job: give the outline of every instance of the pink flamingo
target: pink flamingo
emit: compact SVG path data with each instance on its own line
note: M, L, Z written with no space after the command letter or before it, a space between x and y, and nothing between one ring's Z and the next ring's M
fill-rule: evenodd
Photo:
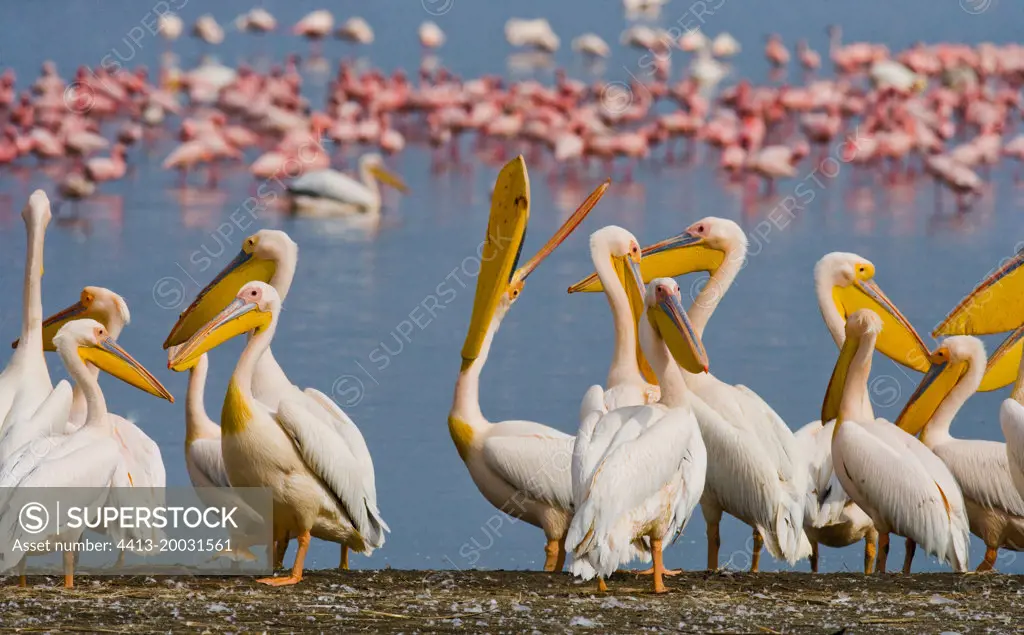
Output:
M797 42L797 53L801 66L807 71L815 71L819 69L821 65L821 59L819 54L809 47L806 40L802 39Z
M790 53L786 48L778 34L771 34L768 39L765 49L765 55L770 64L774 67L779 68L786 66L789 62L790 58Z
M774 190L774 180L780 178L787 178L796 176L796 164L810 153L807 142L800 140L792 147L784 145L774 145L766 147L748 157L746 165L747 169L762 177L766 184L766 194L771 194Z
M126 147L122 144L117 142L112 149L110 157L96 157L91 159L86 162L84 171L87 178L94 182L101 182L121 179L125 175L127 168L125 157Z

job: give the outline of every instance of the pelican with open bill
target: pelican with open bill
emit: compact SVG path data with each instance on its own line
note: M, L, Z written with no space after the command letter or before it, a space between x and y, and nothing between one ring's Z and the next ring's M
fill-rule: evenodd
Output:
M574 437L546 425L521 420L492 423L481 412L479 394L479 379L497 329L511 306L519 297L528 276L579 225L605 192L610 183L604 182L589 196L532 259L517 269L530 212L530 187L525 161L519 155L503 167L495 184L486 236L481 252L481 265L470 323L461 355L461 363L448 420L448 429L457 451L479 491L497 509L542 529L546 538L544 570L562 570L565 558L564 538L572 516L572 486L570 468Z
M982 335L1013 331L1024 324L1024 248L980 282L946 317L933 331L933 335ZM1010 335L989 358L986 371L978 390L984 392L997 390L1013 383L1016 379L1024 348L1024 339Z

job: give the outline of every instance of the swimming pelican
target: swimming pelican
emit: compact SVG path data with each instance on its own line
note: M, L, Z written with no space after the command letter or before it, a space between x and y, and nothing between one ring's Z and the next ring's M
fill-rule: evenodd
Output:
M479 396L479 379L496 332L512 304L519 298L527 278L585 217L608 188L607 182L596 189L531 260L516 270L529 217L530 191L525 161L520 155L503 167L496 181L471 317L448 421L450 435L477 488L490 503L507 514L542 529L546 538L544 570L559 571L563 568L565 555L564 538L571 519L572 489L570 466L574 440L572 436L538 423L516 420L491 423L481 412Z
M21 340L27 344L16 349L0 376L0 429L4 428L7 421L13 421L29 417L53 389L43 352L42 341L42 327L43 315L41 293L41 279L43 272L43 256L44 234L51 218L50 203L44 191L36 190L30 197L22 213L28 236L24 276Z
M83 506L102 504L107 494L97 501L94 488L123 487L128 485L127 470L115 434L115 415L109 415L103 394L87 363L93 365L141 390L173 402L173 398L157 379L122 349L99 322L89 319L71 321L62 327L54 338L55 347L73 381L84 390L88 411L85 423L77 430L67 433L60 424L67 419L67 411L53 413L56 418L48 428L60 431L45 438L45 444L35 443L25 446L7 461L0 476L0 488L65 487L87 498L69 503ZM65 587L73 587L74 552L64 552ZM0 553L0 563L11 558L11 553ZM1 548L9 548L6 541Z
M895 423L910 434L920 434L921 441L945 463L963 492L971 531L985 542L986 554L977 571L989 571L995 566L999 547L1024 552L1024 501L1014 485L1006 444L996 441L958 439L951 436L949 431L953 419L966 400L975 392L986 370L986 357L983 343L973 336L951 336L930 356L933 366L909 400Z
M636 543L648 542L653 558L653 583L656 594L666 592L662 577L676 572L665 571L662 554L664 541L673 541L684 529L703 492L708 457L691 404L691 396L679 367L695 372L707 372L707 355L683 308L678 284L668 277L652 281L645 296L645 312L638 328L641 346L661 385L661 398L657 404L624 407L607 412L602 401L590 401L594 409L584 415L577 443L587 445L581 452L593 469L586 475L581 492L573 492L579 503L565 540L572 547L574 556L572 571L586 580L599 575L599 587L605 591L604 579L633 557ZM584 429L616 429L615 438L605 447L589 445Z
M298 247L285 232L265 229L247 238L243 243L240 253L199 293L194 301L180 316L164 343L164 349L183 344L225 308L243 285L254 280L266 282L274 287L283 303L289 292L297 266ZM252 392L255 398L270 411L275 411L282 399L287 398L299 402L325 422L330 424L345 441L348 452L360 467L360 477L372 504L376 508L375 478L371 455L357 426L330 398L314 388L301 389L292 383L277 362L268 346L267 350L259 357L252 375ZM348 569L348 548L343 544L341 550L340 568ZM185 370L186 366L174 370Z
M254 281L244 285L232 302L179 348L167 365L176 370L190 368L203 353L240 334L252 332L231 377L222 410L221 449L229 481L233 487L269 487L273 497L275 543L280 543L294 535L299 543L290 576L264 578L257 581L277 587L300 582L311 536L339 543L367 555L383 545L387 528L375 504L362 469L342 435L309 407L309 401L283 396L274 412L255 398L252 387L258 359L268 350L278 324L282 300L275 289L264 282Z
M729 385L708 373L684 373L687 385L697 397L693 406L710 459L701 506L708 529L708 569L718 569L719 529L722 512L730 513L752 527L754 546L750 570L758 571L761 546L766 543L772 556L794 563L812 552L803 528L807 476L794 435L777 414L755 393L746 387ZM672 277L696 271L712 271L712 276L693 303L688 313L696 334L701 337L710 317L744 264L747 247L747 237L735 222L724 219L709 217L696 222L681 234L644 249L641 270L644 280L655 277ZM593 275L577 284L584 290L598 290L602 286L592 281Z
M359 213L378 214L383 204L378 182L388 185L404 193L409 191L401 179L387 170L380 155L374 153L365 155L359 161L360 182L337 170L329 169L310 171L298 177L287 186L292 210L298 214L321 216L342 215Z
M836 474L846 493L870 516L879 535L876 572L885 574L890 532L906 537L960 572L966 571L968 561L969 530L962 494L953 477L938 458L919 441L894 425L866 414L864 405L870 402L867 387L872 357L878 336L883 330L883 320L871 310L861 309L848 316L845 327L846 337L826 392L821 421L836 419L832 440L832 458Z
M1020 299L1024 290L1024 267L1024 250L1020 250L975 286L933 331L933 336L948 335L983 335L1012 331L1024 324L1024 314L1021 310ZM1014 344L993 357L978 389L983 392L997 390L1014 382L1021 362L1024 339L1017 339Z

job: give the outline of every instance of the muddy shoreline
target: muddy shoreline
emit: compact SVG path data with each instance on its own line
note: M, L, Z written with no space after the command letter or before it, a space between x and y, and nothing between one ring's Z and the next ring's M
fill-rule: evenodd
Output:
M310 572L298 587L275 589L255 584L250 578L129 577L79 578L76 589L64 590L57 578L31 577L28 589L17 588L15 578L0 579L0 632L92 632L113 633L170 632L616 632L665 631L695 633L836 633L845 628L847 633L1009 633L1024 630L1024 576L931 574L871 576L844 574L764 573L760 574L687 572L668 580L669 593L657 596L649 592L649 578L633 575L613 576L608 594L599 594L592 583L581 583L564 574L492 571L384 571Z

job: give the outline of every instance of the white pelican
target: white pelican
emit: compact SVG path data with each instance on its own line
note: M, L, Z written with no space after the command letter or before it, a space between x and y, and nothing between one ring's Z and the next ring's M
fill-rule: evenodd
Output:
M27 245L24 276L21 339L28 344L15 350L0 376L0 429L4 428L4 421L10 416L12 420L31 415L53 389L43 353L42 334L43 315L41 293L41 279L43 272L43 249L45 232L51 218L50 203L44 191L36 190L30 197L22 213L27 233Z
M1000 547L1024 552L1024 500L1015 488L1006 444L996 441L958 439L950 436L950 427L953 419L966 400L975 392L986 370L986 357L983 343L973 336L951 336L930 356L933 366L909 400L895 423L910 434L920 434L921 441L943 461L955 478L963 493L971 531L985 542L986 550L984 559L978 566L978 572L993 569Z
M543 530L546 538L544 570L561 571L565 556L564 539L572 514L572 485L570 467L574 438L551 427L528 421L516 420L492 423L481 412L479 396L479 381L493 338L510 307L520 295L527 278L547 255L551 253L586 216L608 187L607 182L595 190L534 257L521 268L516 269L529 216L530 196L528 173L522 156L518 156L503 167L496 180L470 323L462 352L462 362L448 419L449 432L459 454L481 494L496 508Z
M836 419L832 440L832 456L835 472L846 493L871 517L879 536L876 573L885 573L890 531L906 537L960 572L966 571L968 561L969 531L962 494L953 477L938 458L919 441L899 428L884 421L872 419L863 405L869 403L867 385L875 343L883 329L883 320L873 311L861 309L849 316L845 327L846 337L828 387L823 407L822 420Z
M0 488L65 487L91 497L74 504L90 505L101 504L86 488L124 487L129 485L127 472L115 431L115 415L109 414L103 394L87 363L92 364L128 383L155 396L173 401L172 397L157 379L122 349L99 322L89 319L71 321L61 328L54 338L55 347L74 382L84 390L88 411L85 423L75 431L67 433L59 424L67 419L67 410L52 413L56 418L48 427L60 431L45 437L45 444L33 443L25 446L7 461L0 476ZM73 587L73 551L64 555L65 587ZM1 553L0 564L9 559L13 554ZM3 541L2 548L8 548L10 543Z
M47 318L42 325L43 351L56 351L53 337L64 325L73 320L86 318L96 320L106 328L109 336L116 341L130 320L127 304L121 296L103 287L87 286L82 291L78 302ZM121 417L114 417L115 433L121 444L121 448L128 470L128 477L134 487L151 487L155 494L166 485L166 474L159 446L134 423ZM87 410L83 384L76 384L73 391L73 400L67 424L69 431L74 431L85 422ZM22 429L21 435L31 434L19 443L6 445L7 439L0 440L0 461L9 455L9 451L15 449L32 437L42 433L37 427L32 430ZM86 364L94 380L98 381L100 369L91 364ZM20 349L20 339L11 345Z
M575 38L572 42L572 49L577 52L592 58L607 58L611 54L609 45L599 35L592 33L586 33Z
M208 14L204 14L198 18L194 25L192 34L206 43L216 45L222 43L224 39L224 33L223 29L212 15Z
M597 574L601 590L605 590L604 579L632 558L638 544L648 543L653 557L653 583L655 593L666 592L662 576L676 573L665 570L662 555L664 541L673 541L684 529L703 492L708 457L691 404L692 399L679 366L693 372L707 372L707 356L684 311L678 284L667 277L652 281L645 296L645 312L639 326L641 346L661 385L661 398L657 404L625 407L607 412L600 400L584 399L596 408L584 414L576 444L587 446L578 451L593 468L586 476L580 492L573 492L579 503L565 540L574 553L572 572L588 580ZM587 431L606 427L617 431L608 446L590 446Z
M176 40L181 34L183 30L183 21L177 14L169 12L160 15L157 24L158 31L163 38L168 41Z
M927 85L927 80L925 76L916 73L898 61L884 59L874 62L871 66L868 73L871 80L876 89L892 88L905 93L921 93Z
M794 435L801 446L804 458L808 463L808 486L805 510L804 528L812 547L810 559L811 572L817 573L819 569L819 544L835 548L845 547L864 539L864 571L867 575L873 570L878 536L870 517L845 494L834 473L831 454L831 443L835 422L830 421L823 425L821 421L814 421L799 429Z
M638 349L637 324L643 308L644 285L640 271L641 261L641 249L631 233L617 226L609 226L592 233L590 240L590 250L597 276L604 290L612 314L614 333L613 353L606 384L601 396L607 410L613 410L620 407L640 405L657 400L658 389L652 372ZM589 278L569 288L568 293L574 293L587 284Z
M360 17L352 17L341 25L335 34L337 38L357 44L371 44L374 40L374 34L372 29L366 21L366 20Z
M744 386L726 384L709 373L685 373L687 384L699 399L694 399L694 408L710 458L702 503L702 509L708 528L708 569L718 569L719 524L724 511L753 527L754 551L750 570L758 571L761 546L766 542L772 556L792 563L811 554L811 547L803 530L807 476L798 445L789 428L761 398ZM644 281L663 276L672 277L699 270L713 271L712 275L689 310L689 317L700 338L714 310L743 266L747 247L746 236L736 223L725 219L709 217L696 222L680 235L644 249L641 270ZM575 285L582 290L592 291L601 289L592 276Z
M263 578L259 582L277 587L300 582L311 536L342 544L367 555L383 545L387 528L375 504L360 462L354 457L345 437L310 408L309 401L287 395L280 400L275 412L255 398L252 387L258 359L268 350L278 323L282 300L276 290L265 282L253 281L243 286L233 301L178 349L168 365L176 370L190 368L203 353L240 334L252 332L231 377L222 410L221 449L229 481L233 487L265 487L271 491L274 503L274 541L279 544L291 536L298 538L298 549L290 576Z
M1024 250L1020 250L980 282L946 317L933 331L933 336L948 335L984 335L1012 331L1024 324L1024 307L1021 303L1024 291ZM1024 339L1018 338L1009 346L1000 346L1000 355L993 354L978 391L997 390L1014 382L1021 364Z
M297 178L287 186L292 210L300 214L321 216L340 215L359 213L378 214L383 204L378 182L388 185L404 193L408 190L401 179L387 170L380 155L374 153L365 155L359 161L360 182L337 170L329 169L310 171Z
M723 32L716 36L711 43L711 53L718 58L729 58L734 56L740 52L741 47L738 41L729 33Z
M276 30L277 22L273 15L265 9L261 7L254 7L249 11L237 17L234 23L236 28L241 31L260 33L265 33Z
M929 371L929 351L920 336L909 322L874 281L875 267L870 261L856 254L841 252L833 252L821 258L815 267L814 276L816 297L825 323L837 346L841 348L845 339L845 319L857 310L864 308L870 309L883 320L883 328L877 339L877 347L880 352L894 361L922 373Z
M311 40L318 40L323 38L330 34L333 29L334 23L333 15L329 11L320 9L312 12L306 15L293 26L293 34L299 35Z
M422 23L418 29L418 37L423 48L428 49L435 49L441 47L445 41L445 34L437 24L431 21L427 21Z
M929 352L916 330L874 282L875 266L869 261L853 253L833 252L820 259L814 270L815 289L819 308L828 329L838 347L842 347L846 337L845 318L860 308L869 308L882 318L884 327L876 342L878 350L895 361L916 370L925 370ZM805 515L805 529L812 544L811 571L817 571L818 543L833 547L844 547L861 539L865 540L864 572L870 573L874 564L877 534L869 517L844 492L834 473L831 457L831 439L834 429L834 421L813 421L797 431L796 435L805 445L805 457L809 461L808 506ZM866 419L875 419L868 401L864 406Z
M282 301L287 297L297 268L298 247L284 232L276 230L262 230L244 240L240 253L199 293L194 301L180 316L164 343L164 349L182 344L196 333L230 303L245 282L256 280L266 282L274 287ZM375 476L371 457L364 440L355 423L328 397L314 388L300 389L290 381L269 348L259 357L252 375L252 392L256 399L270 410L276 410L281 400L287 398L304 404L307 409L332 426L345 442L348 452L360 468L360 477L372 504L376 506ZM344 569L348 569L348 548L342 544L340 566ZM174 370L184 370L189 366L183 366Z
M185 450L186 468L191 482L201 500L208 506L223 506L228 503L239 508L240 516L256 525L258 516L240 497L230 497L227 489L230 485L222 454L220 426L207 415L204 402L205 383L208 370L208 358L204 353L196 361L190 372L185 405L186 409L185 418L186 423ZM231 549L220 554L236 559L255 561L256 557L248 548L254 545L244 530L231 533ZM178 352L176 346L169 351L169 359ZM273 563L276 567L280 565L280 561Z
M534 49L546 53L553 53L560 47L560 39L554 32L549 22L544 18L530 19L510 18L505 25L505 35L509 44L515 47L524 47Z
M1011 396L1003 401L1000 411L1000 421L1002 430L1007 441L1006 450L1012 480L1019 495L1024 498L1024 363L1018 368L1018 375ZM1020 338L1024 333L1024 327L1016 330L1010 338Z

